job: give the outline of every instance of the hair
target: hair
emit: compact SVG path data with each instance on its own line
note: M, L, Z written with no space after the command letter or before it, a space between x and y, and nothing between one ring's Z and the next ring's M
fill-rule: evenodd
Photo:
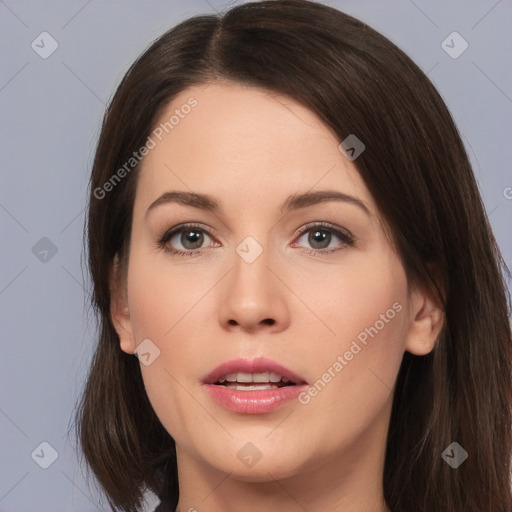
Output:
M445 310L445 321L435 347L427 356L417 356L405 352L397 378L386 445L383 487L385 500L391 511L509 512L512 508L510 479L512 446L512 348L509 318L510 300L504 278L509 274L492 233L464 145L444 101L424 73L402 50L366 24L333 8L307 0L268 0L239 5L223 14L191 17L159 37L130 67L106 109L92 170L86 231L89 269L93 287L91 301L99 322L97 345L75 419L78 440L87 463L105 492L112 510L135 511L141 506L145 489L150 489L162 500L157 511L175 511L179 496L175 442L158 419L145 392L138 359L121 351L110 313L110 273L115 257L127 262L139 164L101 200L95 192L144 145L162 112L177 95L191 86L218 80L258 87L293 99L313 111L342 140L354 133L367 147L354 162L390 231L410 283L423 285ZM440 455L454 440L468 452L467 461L453 470Z

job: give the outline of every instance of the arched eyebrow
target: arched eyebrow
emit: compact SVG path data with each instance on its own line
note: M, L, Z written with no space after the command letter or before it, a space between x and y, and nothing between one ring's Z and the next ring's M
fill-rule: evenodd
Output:
M170 192L166 192L156 199L148 208L146 212L146 215L155 208L163 204L174 203L192 207L203 210L214 212L218 212L220 208L219 203L211 196L204 194L189 192L174 191Z
M289 196L280 209L283 213L302 208L327 202L335 201L340 202L346 202L356 206L363 210L366 214L370 216L370 211L363 201L350 195L337 191L324 190L324 191L309 192L302 194L296 194Z
M370 216L370 211L363 201L350 195L337 191L324 190L299 194L294 194L288 197L280 208L282 213L332 201L345 202L357 206ZM146 211L146 215L152 210L161 205L170 203L174 203L216 213L220 211L220 204L215 198L209 195L191 192L179 191L171 191L163 194L153 201Z

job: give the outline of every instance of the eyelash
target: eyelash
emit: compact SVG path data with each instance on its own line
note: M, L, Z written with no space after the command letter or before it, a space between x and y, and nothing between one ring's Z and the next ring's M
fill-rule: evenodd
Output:
M307 233L315 229L332 233L340 239L342 243L340 247L328 250L324 249L315 249L301 248L307 253L319 257L325 257L325 255L340 251L348 246L353 246L355 241L354 237L347 231L341 230L325 222L316 222L305 225L301 228L297 234L297 238L301 238L303 234ZM206 248L183 251L169 247L167 244L175 235L183 232L192 231L204 233L213 238L212 234L208 230L197 224L183 224L166 231L157 241L157 247L174 256L187 257L195 256L203 252Z

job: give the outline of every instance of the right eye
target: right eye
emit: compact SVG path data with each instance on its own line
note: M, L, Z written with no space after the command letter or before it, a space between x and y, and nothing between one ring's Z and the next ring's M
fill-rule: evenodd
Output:
M161 248L174 255L185 256L191 256L200 252L205 241L205 236L211 239L211 237L205 229L200 226L191 224L192 225L183 225L175 227L165 233L160 239L158 243Z

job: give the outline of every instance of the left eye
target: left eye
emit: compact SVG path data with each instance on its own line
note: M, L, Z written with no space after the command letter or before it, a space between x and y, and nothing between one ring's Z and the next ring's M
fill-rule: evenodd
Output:
M298 240L301 240L307 238L306 242L308 243L313 250L324 250L330 248L332 248L331 243L337 239L342 243L335 244L334 247L338 246L353 245L353 238L348 233L344 233L339 230L330 227L318 226L313 226L303 232Z

